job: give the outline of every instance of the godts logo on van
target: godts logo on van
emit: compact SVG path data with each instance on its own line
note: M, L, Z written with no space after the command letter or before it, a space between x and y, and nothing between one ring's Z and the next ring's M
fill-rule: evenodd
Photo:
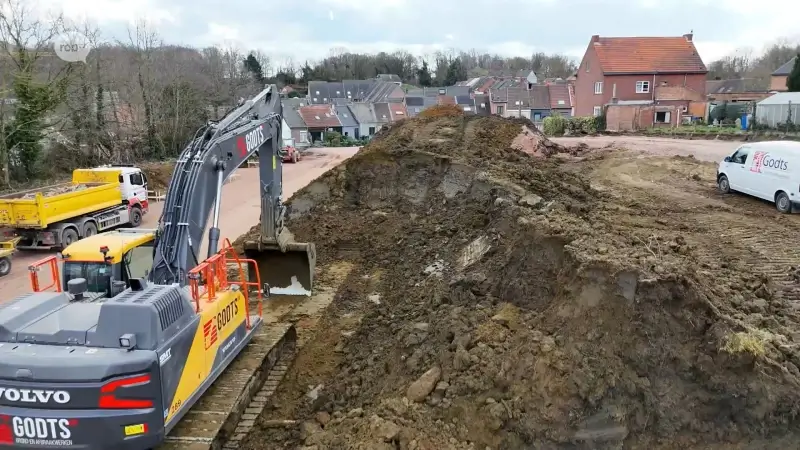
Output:
M758 151L754 154L750 171L760 173L764 167L784 171L788 170L788 162L782 159L775 159L767 152Z

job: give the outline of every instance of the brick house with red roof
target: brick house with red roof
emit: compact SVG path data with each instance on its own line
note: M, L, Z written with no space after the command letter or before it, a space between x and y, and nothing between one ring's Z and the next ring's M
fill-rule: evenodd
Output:
M553 115L557 114L568 117L573 116L573 106L570 91L571 86L566 83L548 83L547 86L549 91L550 105Z
M672 105L705 97L707 68L700 57L694 44L692 33L677 37L607 37L593 36L578 69L574 83L576 116L601 115L605 106L612 103L658 104L657 87L679 87L691 98L671 100Z
M342 133L342 124L337 115L334 105L311 105L300 107L297 111L307 127L311 142L324 141L326 132L335 132Z

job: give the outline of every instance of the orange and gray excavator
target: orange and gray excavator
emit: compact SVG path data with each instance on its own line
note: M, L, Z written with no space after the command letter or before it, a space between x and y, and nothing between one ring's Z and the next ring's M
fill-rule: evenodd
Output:
M153 260L146 277L113 277L115 267L128 274L124 255L117 256L109 245L98 246L102 266L92 272L112 274L107 292L90 292L86 278L75 276L55 285L55 292L39 291L24 295L0 306L0 447L151 450L164 442L179 422L263 327L277 328L264 322L260 305L272 288L295 289L310 296L316 257L314 244L295 242L284 223L285 207L282 203L281 104L276 86L271 86L244 103L221 120L202 127L180 155L168 189L159 226L151 239ZM251 240L242 256L224 239L221 243L219 224L223 184L239 166L257 153L260 161L261 236ZM280 352L292 352L297 334L291 325L281 324L264 359L274 364ZM208 252L205 258L198 256L210 215L212 219L208 235ZM94 242L104 242L102 234L89 238Z

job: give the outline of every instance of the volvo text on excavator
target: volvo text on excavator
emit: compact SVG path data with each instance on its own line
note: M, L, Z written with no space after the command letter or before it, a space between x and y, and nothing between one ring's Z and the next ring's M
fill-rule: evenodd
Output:
M89 273L87 264L96 264L92 273L109 277L89 282L82 276L59 279L55 258L46 259L31 268L35 291L0 305L0 446L23 448L120 449L143 450L158 447L201 396L243 350L260 327L267 327L261 317L261 298L271 286L286 287L297 285L310 294L316 257L314 244L296 243L284 224L285 209L281 197L282 174L281 141L282 106L275 86L270 86L217 122L211 122L199 130L177 160L157 231L141 238L141 245L152 246L152 265L143 271L141 254L135 264L126 263L127 247L108 243L98 248L99 259L65 254L62 262L77 274ZM227 178L256 151L260 160L261 236L242 257L226 241L220 242L219 218L222 186ZM297 331L283 323L283 330L275 341L274 352L292 351ZM45 264L56 268L52 293L37 282L37 269ZM213 219L208 234L208 252L205 259L199 254L210 215ZM92 241L103 242L104 236L94 236Z

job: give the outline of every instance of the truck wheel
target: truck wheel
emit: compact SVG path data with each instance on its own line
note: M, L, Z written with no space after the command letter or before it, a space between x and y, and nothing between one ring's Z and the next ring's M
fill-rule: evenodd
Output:
M3 257L1 258L0 259L0 277L8 275L11 271L12 265L10 257Z
M142 222L143 216L141 208L137 207L132 207L131 210L130 222L132 227L138 227L140 226Z
M78 232L73 228L67 228L63 230L61 238L61 243L62 249L66 247L79 240Z
M83 238L88 237L96 235L98 231L96 226L95 223L91 222L86 222L84 225L83 234Z
M775 202L777 210L781 213L787 214L791 212L792 208L791 202L787 194L781 191L776 194Z

